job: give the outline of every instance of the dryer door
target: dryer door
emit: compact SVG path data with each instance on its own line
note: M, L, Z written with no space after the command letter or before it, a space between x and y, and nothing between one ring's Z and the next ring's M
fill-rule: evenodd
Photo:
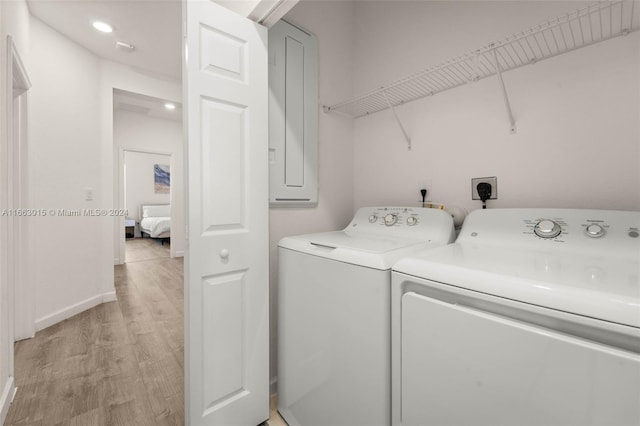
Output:
M559 425L640 424L638 398L640 391L640 354L620 350L495 315L440 301L409 292L402 296L401 345L401 424L406 425L513 425L550 424Z

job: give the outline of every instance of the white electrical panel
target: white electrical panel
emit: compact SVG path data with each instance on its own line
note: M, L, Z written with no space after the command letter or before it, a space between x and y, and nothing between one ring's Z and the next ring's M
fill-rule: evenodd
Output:
M317 205L318 187L318 82L317 59L317 37L284 21L280 21L269 30L269 132L270 204L277 207L298 207L313 206Z

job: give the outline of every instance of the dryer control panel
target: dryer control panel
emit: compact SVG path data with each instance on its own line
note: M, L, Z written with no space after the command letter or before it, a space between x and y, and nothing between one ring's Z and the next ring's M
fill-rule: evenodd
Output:
M640 212L578 209L493 209L475 211L467 217L458 241L472 241L478 243L491 243L502 244L506 246L513 245L549 248L553 247L563 250L590 251L594 252L612 250L640 255Z
M533 233L540 238L549 239L553 239L561 236L563 232L563 227L566 230L568 226L567 222L561 218L550 219L542 218L532 221L526 220L525 222L529 227L531 223L535 223L533 226ZM590 238L601 238L607 235L607 230L610 226L605 220L593 219L586 219L581 223L584 233L584 235ZM630 229L631 235L628 235L633 238L633 232L635 228L631 227Z

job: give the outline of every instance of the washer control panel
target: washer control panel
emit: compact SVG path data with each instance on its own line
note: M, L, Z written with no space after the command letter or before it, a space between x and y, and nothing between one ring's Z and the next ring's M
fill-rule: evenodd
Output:
M412 226L417 225L420 221L420 208L404 207L380 207L376 208L370 208L371 212L367 219L370 224L377 224L389 227L396 225L403 226L401 225Z
M451 215L443 210L417 207L364 207L360 208L347 228L352 231L372 232L397 235L398 233L409 236L417 236L421 233L431 233L436 229L440 230L445 229L448 233L452 228L453 220Z

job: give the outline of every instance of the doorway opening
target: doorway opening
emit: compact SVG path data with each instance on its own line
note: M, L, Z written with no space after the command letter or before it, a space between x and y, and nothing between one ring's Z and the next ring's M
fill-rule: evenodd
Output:
M164 189L167 185L158 184L157 180L165 180L170 184L170 176L172 156L168 154L154 152L124 149L123 155L124 161L123 167L124 171L124 204L127 214L124 225L125 248L124 263L170 257L172 218L171 214L170 189Z
M181 104L122 90L113 89L113 138L116 157L114 162L117 166L116 181L118 205L123 215L116 219L115 264L167 257L175 258L184 255L184 234L182 230L184 221L184 203L181 191L173 189L182 187L183 177L182 164L183 138Z

